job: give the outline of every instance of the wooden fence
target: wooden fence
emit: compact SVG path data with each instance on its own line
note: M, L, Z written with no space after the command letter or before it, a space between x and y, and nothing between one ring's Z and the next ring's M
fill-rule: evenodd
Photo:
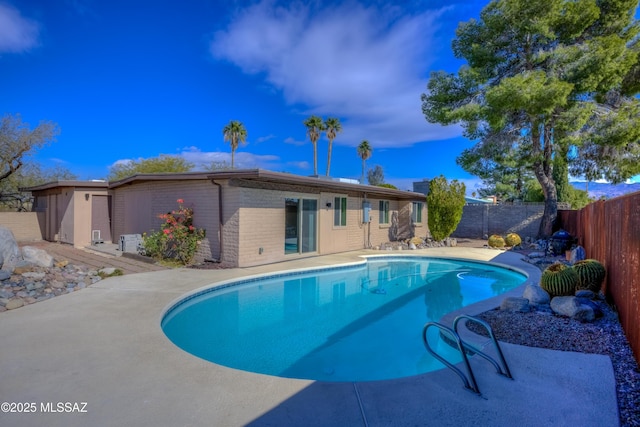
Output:
M605 201L595 202L578 211L558 211L561 227L578 238L578 243L584 247L587 257L599 260L608 269L603 289L608 300L616 305L621 323L635 356L636 360L640 361L640 191Z

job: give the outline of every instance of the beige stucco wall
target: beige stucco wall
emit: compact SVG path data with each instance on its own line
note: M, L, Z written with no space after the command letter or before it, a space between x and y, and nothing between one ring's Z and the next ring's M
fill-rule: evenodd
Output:
M107 188L58 187L53 189L45 190L37 193L35 209L38 213L39 225L42 237L46 240L72 244L77 247L84 247L91 244L91 228L92 210L91 198L95 195L109 195Z

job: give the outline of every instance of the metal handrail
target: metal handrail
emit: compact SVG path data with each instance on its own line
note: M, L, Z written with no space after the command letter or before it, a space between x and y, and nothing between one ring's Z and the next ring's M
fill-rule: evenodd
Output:
M479 395L481 394L476 381L465 351L463 342L457 332L437 322L427 322L424 327L422 334L425 347L430 354L458 374L462 380L465 388ZM432 349L427 338L427 332L429 327L434 326L445 332L453 338L460 352L467 371L468 377L463 372Z
M502 351L490 325L480 319L464 314L456 317L453 323L453 331L458 334L458 323L463 320L472 322L481 325L487 332L493 343L500 360L502 367L498 364L498 362L475 346L461 340L460 341L463 347L479 355L488 361L493 364L499 374L511 379L513 378Z

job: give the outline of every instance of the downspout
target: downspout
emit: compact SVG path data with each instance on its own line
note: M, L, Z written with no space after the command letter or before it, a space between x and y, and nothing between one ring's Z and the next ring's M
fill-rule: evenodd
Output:
M219 227L218 231L219 241L219 248L220 252L219 257L219 262L222 262L223 258L223 221L222 190L222 186L213 179L211 179L212 184L218 188L218 205Z

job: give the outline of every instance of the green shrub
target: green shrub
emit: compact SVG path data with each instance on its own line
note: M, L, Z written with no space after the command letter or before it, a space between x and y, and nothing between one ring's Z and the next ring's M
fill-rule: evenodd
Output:
M574 295L579 281L576 271L572 268L560 263L554 263L545 269L542 274L540 284L543 289L549 293L552 298L556 296L570 296Z
M428 210L428 226L432 236L435 241L441 241L448 237L454 232L462 217L463 209L465 202L465 196L466 188L464 184L455 180L448 183L445 177L442 175L431 180L429 184L429 192L426 199Z
M159 260L175 260L184 265L191 263L198 246L198 242L202 240L205 236L205 231L202 229L196 229L193 225L193 209L182 206L184 202L182 199L178 199L179 209L157 216L165 221L161 226L161 231L143 235L143 244L145 252L147 255Z
M512 247L520 245L522 242L521 237L516 233L509 233L505 238L505 242L506 246Z
M577 272L578 279L577 289L586 289L598 293L600 290L606 274L606 269L600 262L594 259L587 259L585 260L578 261L573 265L573 269Z
M488 245L493 248L503 248L505 245L505 240L502 236L498 235L493 235L489 237L488 241Z

